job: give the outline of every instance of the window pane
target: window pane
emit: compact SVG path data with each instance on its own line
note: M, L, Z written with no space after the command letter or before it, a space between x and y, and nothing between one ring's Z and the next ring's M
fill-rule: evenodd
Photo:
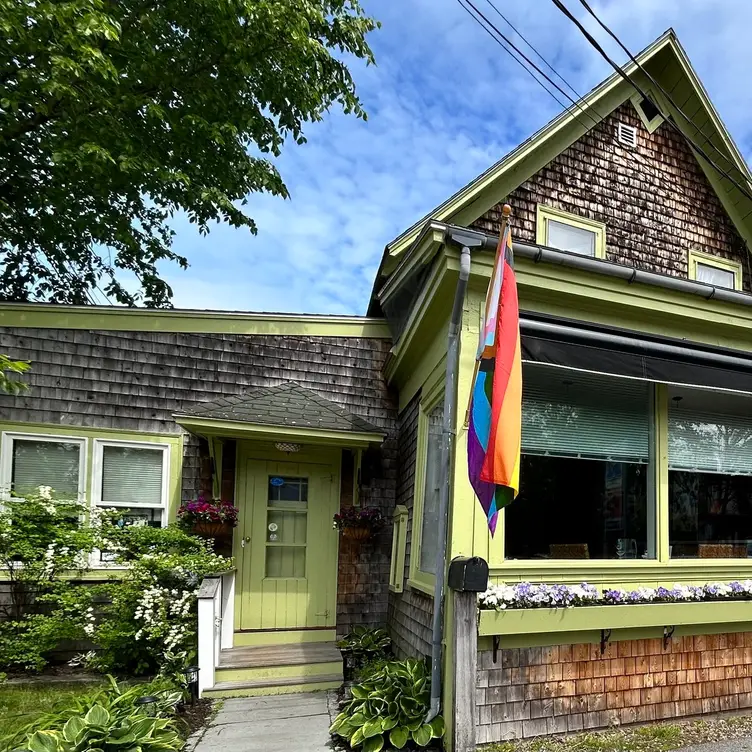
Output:
M595 232L572 226L568 224L548 219L547 224L547 245L551 247L584 255L595 256L595 242L596 236Z
M74 498L78 495L80 462L80 444L72 442L62 442L18 439L14 439L12 457L12 492L19 496L33 491L41 485L51 487L58 498Z
M282 547L267 547L266 554L266 577L271 578L305 578L305 573L306 551L305 547L280 546Z
M163 454L162 449L139 448L112 446L104 446L102 458L102 475L101 498L103 504L116 503L150 506L158 506L162 504Z
M651 386L645 382L530 364L525 364L523 375L523 409L522 458L519 497L505 510L507 558L582 558L601 559L654 557L654 506L651 425Z
M649 416L649 386L646 382L585 373L568 369L525 364L523 377L522 449L524 453L642 463L648 462L650 425Z
M733 271L718 268L707 264L697 263L696 268L697 281L717 286L731 289L735 289L735 275Z
M512 559L548 558L559 559L592 559L641 558L649 552L648 507L648 465L639 464L529 455L523 455L521 465L520 492L516 500L505 509L505 537L506 557Z
M686 388L672 387L669 393L669 482L671 555L675 558L746 558L752 554L752 398L742 395Z
M308 492L308 479L304 477L276 476L269 477L268 492L268 496L269 506L299 507L303 508L307 508Z
M420 559L419 567L422 572L435 573L436 557L438 542L439 503L440 473L440 446L443 417L443 403L432 410L428 416L428 430L426 452L426 463L421 534Z

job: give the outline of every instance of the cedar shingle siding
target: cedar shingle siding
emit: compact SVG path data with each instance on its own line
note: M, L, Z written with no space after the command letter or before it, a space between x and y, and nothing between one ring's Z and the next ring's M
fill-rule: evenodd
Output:
M663 123L652 135L645 129L631 102L626 102L504 199L512 206L515 240L536 242L536 203L542 203L606 224L607 259L627 265L683 278L688 277L688 250L699 250L744 264L744 290L751 290L749 260L743 242L690 149L680 135ZM618 121L638 128L638 146L633 150L615 142ZM472 225L487 232L498 233L501 205L497 205Z
M398 655L403 656L431 655L431 624L433 609L432 598L422 592L406 586L402 593L389 592L389 623L395 649ZM412 533L414 521L414 492L420 396L418 394L399 416L399 441L398 448L399 464L397 480L397 504L401 504L408 508L408 516L404 578L406 582L409 575L410 559L412 551Z
M60 329L7 328L0 331L0 350L14 359L28 359L34 364L27 377L32 391L17 397L0 394L0 417L5 420L171 434L182 432L171 415L188 411L200 403L246 393L250 388L275 386L291 379L365 420L387 435L376 455L375 469L361 491L362 504L380 507L389 521L395 504L396 462L396 404L380 373L391 343L377 338L262 336L72 330ZM390 528L356 554L342 545L340 567L353 568L358 577L350 577L338 604L338 633L346 632L353 623L383 624L386 620L391 534ZM183 498L193 497L208 486L208 468L195 437L186 436L182 490Z

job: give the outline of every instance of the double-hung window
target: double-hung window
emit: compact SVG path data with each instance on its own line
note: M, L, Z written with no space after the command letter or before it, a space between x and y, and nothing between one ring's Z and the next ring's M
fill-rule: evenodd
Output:
M170 457L168 445L143 442L129 442L102 440L94 440L92 502L97 507L123 509L121 524L158 527L166 525Z
M83 499L85 495L86 440L82 438L5 432L2 437L2 454L0 458L0 496L6 499L35 493L40 486L49 486L58 499Z

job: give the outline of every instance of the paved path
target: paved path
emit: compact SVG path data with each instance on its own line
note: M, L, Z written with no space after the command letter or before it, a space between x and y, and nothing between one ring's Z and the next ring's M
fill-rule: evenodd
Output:
M335 696L328 692L231 699L221 701L221 708L207 728L192 737L187 746L187 752L331 752L331 738L327 730L331 722L330 709L335 709Z

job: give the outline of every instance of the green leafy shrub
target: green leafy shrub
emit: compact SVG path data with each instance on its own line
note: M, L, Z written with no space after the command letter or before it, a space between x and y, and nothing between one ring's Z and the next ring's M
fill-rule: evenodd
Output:
M49 487L42 486L33 492L24 493L24 499L12 500L0 508L0 567L7 575L9 598L0 603L0 670L39 671L46 665L50 653L64 638L79 639L83 637L80 609L71 591L70 576L82 575L89 566L89 557L97 545L99 532L92 524L83 522L90 510L80 501L68 499L57 499Z
M358 625L347 635L337 643L343 655L345 662L345 678L349 680L360 675L360 671L366 666L376 661L386 659L391 647L391 639L386 629L382 628L376 628Z
M227 570L232 566L232 560L219 556L213 552L211 543L171 525L165 528L113 528L105 532L105 544L117 562L128 566L120 579L88 590L90 601L87 611L92 615L90 635L98 650L84 657L84 664L100 671L140 675L154 673L177 675L194 657L197 643L196 596L199 585L206 575Z
M109 677L109 686L77 698L64 708L36 719L31 727L21 730L15 739L15 748L35 752L75 752L98 749L104 752L123 752L139 749L143 752L165 752L180 749L182 741L171 718L175 712L175 707L182 698L182 691L162 680L125 688ZM137 704L138 699L148 695L157 701L147 706Z
M346 703L330 728L330 732L347 740L352 748L362 747L363 752L378 752L386 745L400 750L410 743L422 747L427 746L433 738L442 738L444 731L444 720L439 716L429 724L423 722L429 708L430 688L430 673L425 662L414 659L388 662L363 682L352 687L352 699Z

